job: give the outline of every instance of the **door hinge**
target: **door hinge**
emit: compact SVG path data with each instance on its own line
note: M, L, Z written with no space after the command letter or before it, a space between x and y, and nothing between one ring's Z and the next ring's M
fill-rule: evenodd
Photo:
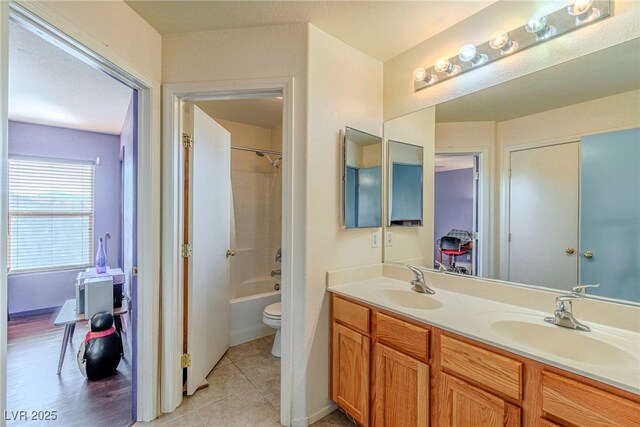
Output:
M476 181L479 180L480 176L480 173L478 172L474 172L473 176Z
M131 276L133 277L137 277L138 273L138 269L137 266L133 266L131 270Z
M181 256L184 258L188 258L192 256L192 248L191 244L187 243L188 244L183 244L181 250Z
M191 134L187 133L183 133L182 138L182 144L184 148L192 148L193 146L193 137Z
M191 367L191 355L187 353L181 355L181 361L180 359L181 364L181 368L187 368Z
M508 236L508 241L511 242L511 233L509 233Z

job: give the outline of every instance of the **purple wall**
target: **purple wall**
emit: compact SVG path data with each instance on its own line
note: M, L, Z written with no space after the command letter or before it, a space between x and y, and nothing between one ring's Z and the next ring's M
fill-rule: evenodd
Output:
M438 254L438 239L446 234L453 228L471 231L473 230L473 168L464 169L435 173L435 213L434 236L434 255L437 260ZM462 262L463 255L458 258Z
M97 238L108 232L112 235L108 243L108 255L109 265L116 267L120 249L120 163L119 159L120 139L119 135L111 135L10 121L8 131L9 155L26 155L77 160L95 160L99 156L102 163L95 168L95 208L94 227L97 247ZM75 278L79 270L57 272L14 275L8 277L8 310L10 314L61 306L66 299L75 298Z

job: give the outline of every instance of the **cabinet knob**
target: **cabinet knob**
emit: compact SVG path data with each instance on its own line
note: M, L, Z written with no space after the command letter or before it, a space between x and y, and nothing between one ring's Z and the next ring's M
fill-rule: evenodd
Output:
M583 254L584 258L587 259L592 259L594 255L592 251L585 251Z
M570 255L574 254L575 253L575 249L571 247L569 247L565 249L565 252Z
M230 249L229 248L226 252L226 256L227 258L235 256L236 252Z

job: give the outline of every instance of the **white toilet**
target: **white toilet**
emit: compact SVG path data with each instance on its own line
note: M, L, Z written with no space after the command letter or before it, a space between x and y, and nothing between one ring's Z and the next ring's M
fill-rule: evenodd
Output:
M270 305L265 308L263 312L263 322L267 325L277 330L275 336L271 353L277 357L281 356L280 334L281 322L281 302L277 302Z

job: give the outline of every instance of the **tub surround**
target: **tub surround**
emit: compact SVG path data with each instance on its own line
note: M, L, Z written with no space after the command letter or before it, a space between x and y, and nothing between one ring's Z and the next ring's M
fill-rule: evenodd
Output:
M591 327L592 332L580 332L544 323L543 318L552 315L558 293L501 284L496 282L425 271L425 279L436 291L436 295L426 296L411 292L409 282L414 276L406 267L384 264L383 275L375 276L379 266L336 271L327 273L328 291L394 314L425 324L531 359L640 395L640 307L596 300L582 300L574 303L574 313L577 319ZM583 338L598 340L593 344L601 344L603 349L595 349L591 360L577 360L586 351L570 347L563 353L553 352L543 345L556 339L558 348L568 346L568 340ZM520 334L511 334L495 325L505 326L507 322L516 322L518 326L533 327L544 336L543 343L530 343ZM599 361L598 352L608 350L614 351L617 362L611 363L605 355ZM358 281L346 281L351 277L359 277ZM577 352L574 360L571 350Z

